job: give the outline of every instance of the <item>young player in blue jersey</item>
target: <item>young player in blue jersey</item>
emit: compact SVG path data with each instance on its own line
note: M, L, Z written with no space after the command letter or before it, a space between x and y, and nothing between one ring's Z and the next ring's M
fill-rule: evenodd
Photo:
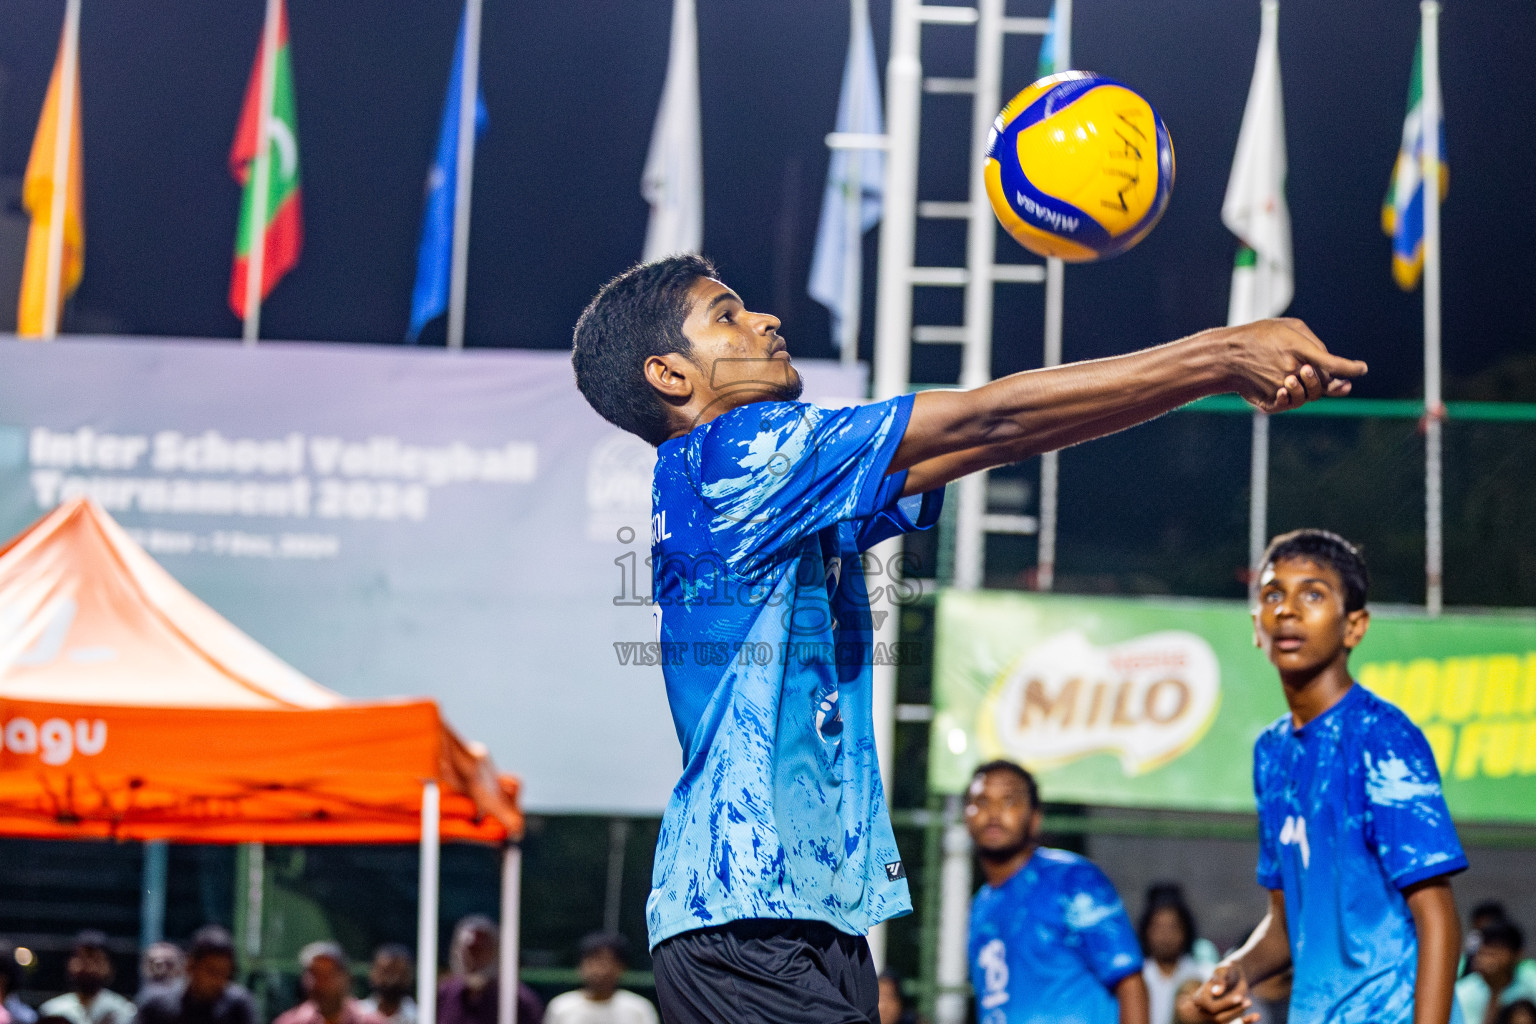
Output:
M575 326L573 360L578 387L601 416L657 446L652 519L653 598L667 694L683 755L683 772L663 815L647 912L659 1001L667 1024L697 1021L850 1022L874 1019L879 990L864 935L871 925L911 910L904 870L889 822L874 747L871 695L872 627L884 581L866 584L861 555L880 539L933 523L948 480L1129 427L1206 394L1235 390L1270 411L1347 390L1365 365L1334 356L1297 320L1218 329L1133 355L1013 375L971 391L935 391L830 412L797 401L802 386L773 315L751 312L700 256L677 256L632 268L603 287Z
M1041 806L1034 776L1010 761L992 761L977 768L967 792L964 817L986 880L972 902L969 953L978 1024L1148 1024L1149 1006L1140 941L1111 882L1096 865L1076 853L1040 846Z
M1448 877L1468 867L1441 791L1439 772L1424 734L1399 710L1352 681L1346 661L1369 627L1366 565L1356 548L1337 535L1322 530L1302 530L1276 537L1264 556L1254 618L1256 641L1277 669L1290 711L1261 734L1255 745L1253 773L1260 828L1258 883L1270 891L1270 911L1244 946L1218 966L1211 980L1182 1002L1183 1017L1254 1021L1248 988L1290 967L1295 970L1289 1014L1292 1024L1444 1024L1461 1019L1452 997L1460 949L1458 920Z

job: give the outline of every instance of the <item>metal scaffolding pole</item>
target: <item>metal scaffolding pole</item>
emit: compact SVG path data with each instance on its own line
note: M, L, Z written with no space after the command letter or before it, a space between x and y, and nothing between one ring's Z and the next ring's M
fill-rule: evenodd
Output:
M1438 18L1441 5L1435 0L1421 0L1422 78L1421 119L1423 139L1421 173L1424 203L1423 279L1424 293L1424 318L1426 537L1426 608L1429 615L1440 615L1443 602L1443 501L1442 432L1444 416L1441 375L1441 276L1440 199L1441 164L1440 141L1441 100L1438 59Z

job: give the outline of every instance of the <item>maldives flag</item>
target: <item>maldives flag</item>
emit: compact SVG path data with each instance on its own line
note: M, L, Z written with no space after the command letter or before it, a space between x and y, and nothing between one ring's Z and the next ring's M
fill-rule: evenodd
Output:
M264 249L259 265L260 300L266 299L279 279L296 265L302 245L299 163L286 8L280 0L274 5L277 21L275 53L270 62L271 83L269 97L263 97L263 69L269 66L265 40L272 34L264 30L248 86L229 159L231 173L244 187L229 295L230 306L238 317L247 317L247 280L258 224L265 224ZM262 168L257 160L262 99L267 99L267 130L268 152L265 196L258 194Z

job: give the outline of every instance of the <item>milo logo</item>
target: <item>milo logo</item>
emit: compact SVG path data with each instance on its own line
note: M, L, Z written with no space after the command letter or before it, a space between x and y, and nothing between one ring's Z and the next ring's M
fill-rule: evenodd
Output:
M1101 751L1116 754L1127 776L1140 775L1178 756L1194 746L1214 719L1219 704L1220 676L1216 654L1203 638L1185 631L1163 631L1109 646L1097 647L1076 631L1060 634L1026 652L998 679L990 703L998 739L1007 753L1033 768L1055 767Z

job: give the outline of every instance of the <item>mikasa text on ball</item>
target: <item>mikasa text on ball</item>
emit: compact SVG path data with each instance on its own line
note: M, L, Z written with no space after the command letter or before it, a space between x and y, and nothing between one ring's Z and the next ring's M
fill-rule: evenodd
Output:
M1089 72L1069 71L1041 79L1015 96L994 121L983 172L992 208L1007 232L1030 251L1075 263L1114 256L1134 246L1152 229L1168 205L1174 178L1174 153L1167 129L1154 109L1141 95L1119 82Z

